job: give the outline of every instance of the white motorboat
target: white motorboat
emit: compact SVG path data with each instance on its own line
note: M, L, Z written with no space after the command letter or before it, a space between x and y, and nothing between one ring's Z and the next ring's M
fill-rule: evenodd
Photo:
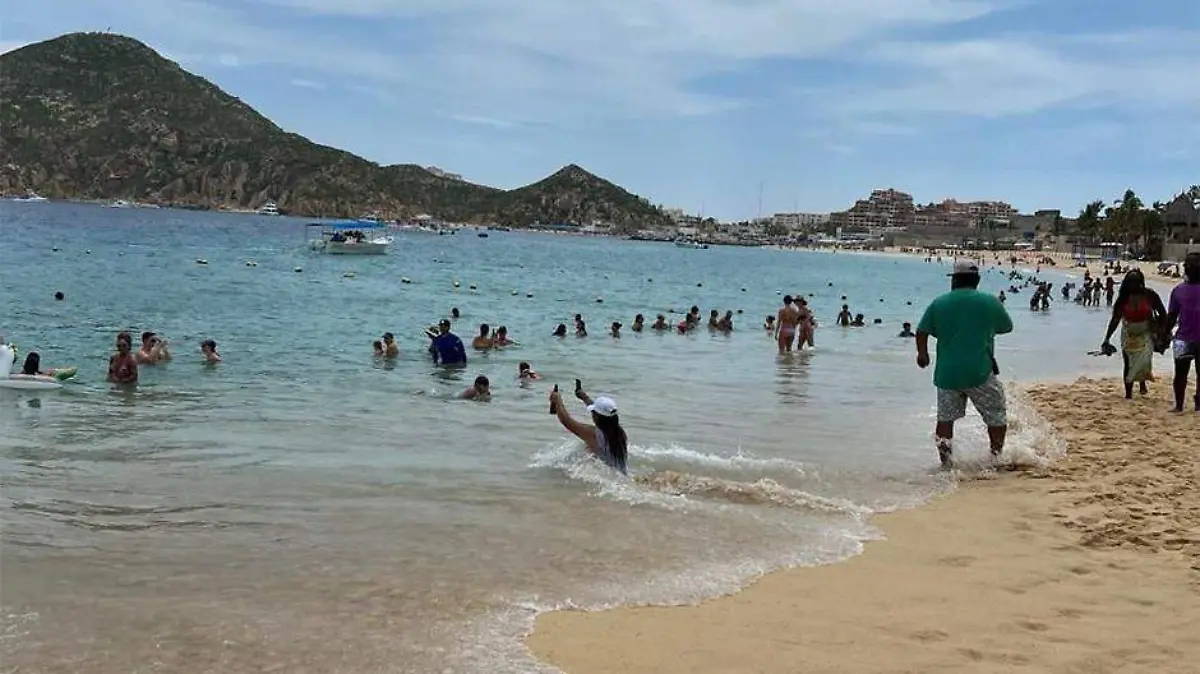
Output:
M696 249L708 249L709 245L708 244L688 239L677 239L674 244L678 247Z
M387 234L387 226L365 220L337 223L310 223L306 228L306 239L311 250L327 254L342 255L379 255L386 254L388 248L394 241L393 237Z
M259 215L272 216L279 216L280 214L276 202L272 201L267 201L257 211Z
M30 191L23 197L16 197L10 200L12 201L26 203L39 203L49 201L46 198L39 195L34 192Z
M133 205L131 203L122 199L118 199L106 205L106 207L113 208L129 208Z

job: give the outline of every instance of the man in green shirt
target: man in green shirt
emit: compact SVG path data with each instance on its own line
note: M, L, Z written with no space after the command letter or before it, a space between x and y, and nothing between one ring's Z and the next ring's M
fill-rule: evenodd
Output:
M952 466L952 443L954 423L965 416L968 399L974 405L987 427L992 455L998 458L1004 447L1007 427L1005 391L997 376L999 372L994 356L994 336L1012 332L1013 324L1002 303L995 297L977 290L980 280L979 267L970 260L955 261L951 277L951 291L936 298L926 309L916 330L917 365L925 369L930 363L928 343L931 336L937 340L937 355L934 378L937 395L936 441L940 459L944 468Z

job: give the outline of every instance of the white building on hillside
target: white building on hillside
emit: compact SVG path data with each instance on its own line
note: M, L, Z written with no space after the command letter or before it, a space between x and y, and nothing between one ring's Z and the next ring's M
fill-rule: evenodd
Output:
M830 218L830 213L776 213L771 219L774 225L783 227L790 231L806 231L820 226L828 222Z

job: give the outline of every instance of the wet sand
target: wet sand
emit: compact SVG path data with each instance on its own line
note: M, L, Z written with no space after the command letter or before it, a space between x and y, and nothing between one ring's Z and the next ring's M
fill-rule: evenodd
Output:
M1118 380L1080 380L1072 384L1034 386L1027 396L1068 444L1068 456L1052 467L963 482L957 492L918 509L876 517L888 540L868 543L864 554L835 565L772 573L740 593L696 606L625 608L593 613L562 611L541 615L527 643L537 656L571 674L662 672L852 673L893 672L1195 672L1200 656L1200 483L1200 413L1170 414L1169 379L1162 379L1146 398L1123 401Z

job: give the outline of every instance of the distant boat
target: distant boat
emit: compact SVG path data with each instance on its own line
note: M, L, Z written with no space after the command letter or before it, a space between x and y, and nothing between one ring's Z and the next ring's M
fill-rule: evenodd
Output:
M481 231L476 235L480 238L488 238L489 234L485 231Z
M388 235L386 227L379 224L361 220L337 223L310 223L306 228L306 237L310 249L328 254L341 255L381 255L386 253L394 238Z
M16 197L10 200L17 202L30 203L39 203L49 201L44 197L42 197L34 192L30 191L23 197Z
M708 249L710 245L693 240L685 239L677 239L674 244L678 247L696 249Z
M105 205L106 207L113 208L129 208L132 204L129 202L122 199L118 199Z
M268 216L279 216L280 214L276 202L272 201L267 201L257 210L258 214Z

